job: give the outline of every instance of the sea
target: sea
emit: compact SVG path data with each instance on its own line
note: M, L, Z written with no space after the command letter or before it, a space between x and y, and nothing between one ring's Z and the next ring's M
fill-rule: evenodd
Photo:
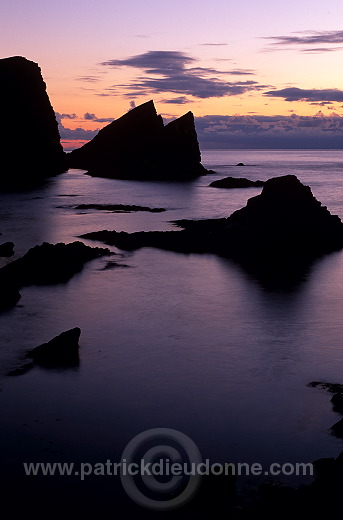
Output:
M336 457L343 449L343 441L330 434L330 427L342 417L333 411L328 391L307 386L312 380L343 384L343 252L333 253L315 262L302 282L288 290L267 288L232 261L209 254L182 254L150 248L129 252L110 247L117 255L91 261L67 283L50 286L32 286L21 289L22 298L14 308L1 314L0 385L0 437L3 463L20 473L24 462L119 462L126 446L139 434L149 438L150 430L160 429L171 434L179 432L211 463L259 463L266 469L273 463L286 464L306 463L323 457ZM1 259L1 266L23 255L31 247L43 243L74 242L81 234L105 229L130 232L175 229L172 221L183 218L194 219L227 217L261 192L261 188L225 190L209 187L210 182L228 176L265 180L272 177L293 174L310 187L315 197L343 220L343 150L202 150L202 164L217 173L189 182L140 182L89 177L83 170L72 170L50 179L42 186L30 191L0 194L0 220L1 242L14 241L15 257ZM81 327L79 367L67 369L47 369L36 367L22 376L10 377L6 373L21 364L26 351L74 327ZM76 210L76 204L132 204L168 210L160 213ZM276 480L296 483L308 482L308 476L279 475ZM83 240L87 245L107 247L100 242ZM251 475L242 485L250 486L256 479Z

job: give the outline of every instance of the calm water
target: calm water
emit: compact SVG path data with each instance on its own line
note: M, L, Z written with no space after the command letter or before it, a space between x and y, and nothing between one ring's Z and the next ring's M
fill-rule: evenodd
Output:
M343 442L329 435L328 428L340 418L331 410L329 394L306 386L312 379L343 383L343 253L335 253L316 263L305 282L290 293L267 291L232 262L210 255L185 255L149 249L128 253L112 249L118 253L118 262L130 267L103 270L108 258L93 261L68 283L50 287L31 287L21 290L22 298L14 309L1 315L0 387L1 425L5 461L118 460L127 442L139 432L155 427L174 428L190 436L198 446L203 456L216 463L233 460L245 462L306 462L320 457L335 456L342 450ZM169 221L180 218L224 217L243 206L248 198L259 193L260 189L222 190L207 187L212 180L230 175L261 179L292 173L311 187L315 196L343 220L343 151L203 151L203 164L219 173L190 183L144 183L91 178L76 169L53 179L41 189L20 194L1 194L0 219L1 241L12 240L16 247L16 257L25 253L28 248L43 242L72 242L78 234L103 229L132 231L172 229ZM27 350L74 326L81 327L80 367L76 370L50 371L36 368L22 377L10 378L4 374L18 364L18 358ZM81 203L125 203L167 208L168 212L119 214L94 211L77 212L72 206ZM245 162L245 168L235 167L238 162Z

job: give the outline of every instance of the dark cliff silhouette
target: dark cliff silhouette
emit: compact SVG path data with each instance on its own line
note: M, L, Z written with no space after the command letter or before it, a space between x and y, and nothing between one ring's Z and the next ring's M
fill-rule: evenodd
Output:
M62 172L68 168L60 140L57 121L46 90L46 85L43 79L38 64L19 56L0 59L0 92L2 119L0 134L1 163L0 186L7 187L20 188L42 179Z
M143 180L148 179L164 180L175 179L181 180L193 178L208 172L201 164L201 156L194 123L194 115L190 112L164 126L162 118L156 111L153 101L149 101L133 109L105 127L89 142L68 154L69 167L87 169L89 174L102 177Z
M102 231L83 235L84 238L99 240L126 250L132 250L144 247L154 247L186 253L214 253L233 259L268 286L287 286L302 279L314 259L343 247L343 225L338 216L332 215L313 195L310 188L303 185L294 174L270 179L266 182L260 195L250 198L244 208L236 211L227 218L203 220L183 220L174 222L184 231L161 231L128 233L112 231Z

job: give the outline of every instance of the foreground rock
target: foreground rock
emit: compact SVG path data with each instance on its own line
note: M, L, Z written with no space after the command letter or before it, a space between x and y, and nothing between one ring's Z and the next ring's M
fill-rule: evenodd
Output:
M48 367L71 366L75 366L79 364L79 340L81 332L81 328L73 328L73 329L63 332L58 336L48 342L41 345L28 352L27 357L32 358L37 365Z
M50 103L44 82L38 64L19 56L0 59L0 92L2 121L6 123L1 125L0 132L1 169L0 182L0 187L20 189L49 176L65 171L67 167L65 155L61 146L57 123L54 111Z
M237 518L242 519L253 519L262 518L265 520L290 520L296 511L296 517L317 520L321 519L338 518L341 507L341 495L343 483L343 452L336 458L329 458L319 459L313 462L314 474L314 479L309 485L302 485L297 488L272 482L267 482L259 487L258 492L254 498L247 501L241 508Z
M14 255L14 243L12 242L6 242L0 245L0 256L3 257L10 257Z
M14 305L20 297L18 289L25 286L34 285L56 284L68 281L73 275L82 270L84 264L90 260L104 256L112 255L113 253L105 248L94 248L87 246L81 242L73 242L75 243L65 244L61 243L55 244L44 243L31 249L22 257L14 261L0 269L0 286L5 287L5 291L1 293L0 302L0 308L4 309L9 308Z
M288 520L296 513L297 518L325 519L337 517L337 512L341 511L341 497L343 482L343 452L337 457L324 458L316 460L312 463L313 473L313 481L307 485L303 484L297 488L277 482L267 481L259 487L256 493L244 501L237 516L240 519L251 519L262 518L266 520ZM309 383L310 387L324 389L331 393L343 392L343 385L317 381ZM343 419L331 427L331 433L342 438Z
M263 187L266 182L258 180L254 181L244 178L227 177L222 179L214 181L208 186L212 187L223 188L229 189L240 188L257 187Z
M32 359L32 362L26 363L10 371L7 375L14 376L22 375L31 370L35 365L47 368L71 368L79 365L79 340L81 332L81 329L76 327L62 333L48 342L41 345L27 352L25 357Z
M86 169L92 175L111 178L144 180L148 179L165 180L175 179L184 180L193 178L208 172L201 164L201 156L194 124L194 115L190 112L164 126L162 118L157 113L152 100L135 108L105 127L89 142L80 148L72 151L68 156L69 167Z
M146 247L154 247L187 253L215 253L232 259L240 263L243 267L266 283L287 286L302 279L314 259L343 247L343 225L338 216L333 215L313 196L309 187L304 185L293 175L269 179L266 183L261 194L248 200L246 207L236 211L229 218L196 221L184 220L176 222L184 231L150 232L140 232L129 234L124 232L104 231L83 235L83 237L102 241L109 245L115 245L120 248L130 250Z

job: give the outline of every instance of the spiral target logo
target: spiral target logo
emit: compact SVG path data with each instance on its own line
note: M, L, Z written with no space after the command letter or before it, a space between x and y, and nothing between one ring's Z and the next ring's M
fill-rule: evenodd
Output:
M122 453L120 478L124 489L127 494L134 502L143 507L151 510L166 511L178 508L189 502L194 496L199 488L201 476L193 473L188 469L201 464L202 458L199 450L193 441L183 433L169 428L155 428L143 432L134 437L127 445Z

